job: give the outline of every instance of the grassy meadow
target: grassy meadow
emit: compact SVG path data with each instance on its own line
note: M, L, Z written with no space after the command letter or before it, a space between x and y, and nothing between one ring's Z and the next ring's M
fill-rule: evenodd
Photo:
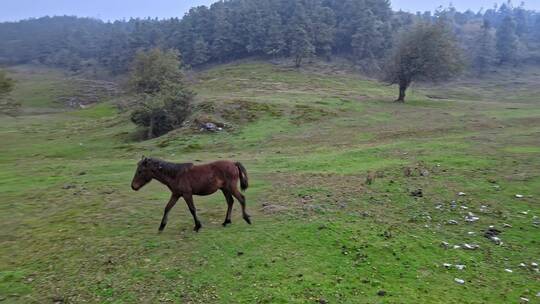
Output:
M86 109L68 110L55 97L73 88L65 87L62 72L28 67L11 68L11 74L18 82L13 97L22 104L22 116L0 118L0 303L521 303L540 303L540 272L530 263L540 263L540 109L538 80L540 70L527 70L525 74L492 76L484 80L458 81L451 85L413 88L406 104L393 104L396 88L327 67L300 71L282 66L245 61L198 72L190 77L197 95L195 120L211 119L228 125L223 132L205 133L193 128L180 129L157 139L142 142L134 140L135 128L126 112L117 108L117 100L107 100ZM202 163L219 159L241 160L250 174L250 187L246 193L253 224L248 226L241 218L239 204L235 204L232 227L221 227L227 207L222 193L194 199L204 228L195 234L191 216L182 200L172 211L165 232L156 233L169 195L166 188L154 181L139 192L131 191L130 182L141 154L173 161ZM499 231L500 245L483 236L490 225ZM416 189L422 189L422 197L410 195ZM480 246L468 251L465 244Z

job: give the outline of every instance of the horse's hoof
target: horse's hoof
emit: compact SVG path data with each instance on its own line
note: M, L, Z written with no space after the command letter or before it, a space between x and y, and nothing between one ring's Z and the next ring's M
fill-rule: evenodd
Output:
M227 220L223 222L222 226L225 227L229 224L232 224L232 221L231 220Z
M194 231L197 232L199 232L200 228L202 227L202 225L198 225L194 227Z
M247 223L251 225L252 223L249 216L245 216L247 217L244 217L244 219Z

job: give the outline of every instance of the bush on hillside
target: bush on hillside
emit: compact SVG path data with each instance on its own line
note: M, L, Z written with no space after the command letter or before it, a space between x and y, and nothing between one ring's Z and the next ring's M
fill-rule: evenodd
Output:
M187 88L184 82L181 68L182 64L178 51L174 50L163 51L159 49L153 49L146 52L139 52L135 58L132 67L130 82L132 92L139 95L141 101L137 103L131 115L131 119L135 124L144 129L147 138L152 138L161 136L176 128L181 127L186 118L189 116L194 93Z

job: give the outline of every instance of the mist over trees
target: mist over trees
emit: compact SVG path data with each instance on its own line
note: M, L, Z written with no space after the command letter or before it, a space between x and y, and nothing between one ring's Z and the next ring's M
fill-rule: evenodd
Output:
M179 50L186 65L195 66L211 63L220 63L252 56L267 58L291 58L297 67L313 56L329 61L336 57L343 57L353 60L362 70L380 72L400 33L420 22L436 23L442 20L448 25L457 37L459 47L464 50L470 67L481 74L498 65L514 65L522 63L540 63L540 13L507 3L481 12L458 12L452 7L431 12L413 14L391 11L389 0L229 0L217 2L209 7L202 6L193 8L183 17L163 20L151 19L134 19L112 22L66 16L60 17L47 17L16 22L0 23L0 63L11 64L38 63L77 71L91 67L103 67L113 74L125 73L138 51L156 48Z

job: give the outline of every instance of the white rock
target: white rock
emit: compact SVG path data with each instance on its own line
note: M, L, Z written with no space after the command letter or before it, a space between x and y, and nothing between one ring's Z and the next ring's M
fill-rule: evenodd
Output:
M455 249L459 249L462 247L459 245L454 245L453 248Z
M470 223L475 222L479 220L479 217L475 216L472 212L469 212L467 216L465 217L465 221Z
M540 293L539 291L536 295L536 297L540 297Z
M477 233L473 232L468 232L468 235L474 235Z
M523 198L524 196L520 194L516 194L515 197L518 198Z
M464 245L463 243L463 248L469 250L475 250L479 248L479 245L475 244L469 244L465 243Z
M459 191L458 196L466 196L466 193L462 192L460 192Z
M466 206L461 206L462 209L466 210L469 208Z
M520 263L519 266L522 267L526 267L528 266L524 263Z
M502 245L502 243L501 239L495 236L491 236L493 237L490 237L490 241L491 240L498 245Z
M465 282L463 279L455 278L454 281L459 284L464 284Z
M448 224L453 225L458 225L458 222L454 220L450 220L449 219Z
M462 270L467 267L464 265L455 265L456 269L461 270Z
M452 265L453 264L447 263L443 263L443 266L446 268L450 268Z
M512 228L512 225L505 223L503 225L504 228Z
M528 303L529 301L529 299L527 298L522 297L519 299L523 302Z
M538 263L532 262L531 265L533 268L538 268L539 264L538 266Z
M514 272L510 269L505 269L505 271L509 273L513 273Z

